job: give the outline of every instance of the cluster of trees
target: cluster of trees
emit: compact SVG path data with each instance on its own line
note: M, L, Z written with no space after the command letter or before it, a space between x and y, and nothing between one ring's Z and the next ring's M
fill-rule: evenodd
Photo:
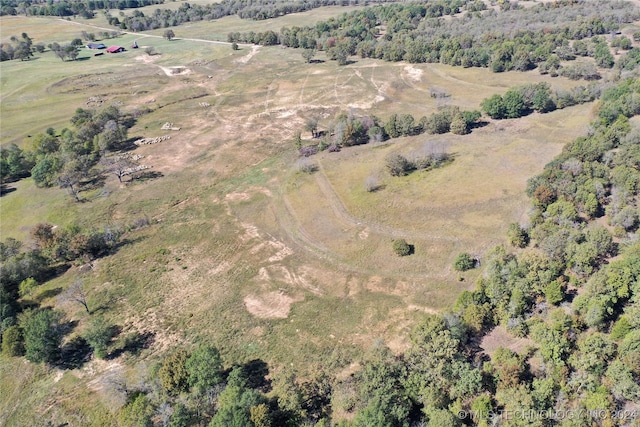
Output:
M482 111L490 117L494 119L517 118L527 115L534 111L544 113L574 105L592 101L599 98L603 86L593 83L587 86L578 86L568 90L552 92L549 84L543 82L535 84L529 84L510 88L503 96L497 94L483 100L481 104Z
M16 59L22 60L27 60L32 57L34 50L41 54L44 50L44 45L40 43L33 45L33 40L29 37L27 33L22 33L20 38L12 35L10 38L11 43L0 43L0 61L4 61Z
M0 16L5 15L14 15L23 14L26 16L57 16L62 17L78 15L88 19L93 18L95 10L118 9L122 10L130 8L135 8L157 4L162 4L165 0L91 0L75 1L64 0L56 2L51 2L39 0L2 0L0 3Z
M83 44L80 39L75 39L70 43L62 45L56 42L49 44L48 47L53 53L63 61L68 60L74 61L79 54L79 49Z
M446 163L451 161L451 157L442 145L426 142L422 148L414 151L408 155L404 155L397 153L392 153L385 158L385 166L388 172L392 176L405 176L416 170L427 170L439 167Z
M32 247L28 248L20 241L10 238L0 243L0 328L3 350L11 355L22 355L21 349L26 350L26 356L29 361L54 363L59 360L62 335L59 325L61 314L45 308L39 309L31 297L39 285L67 268L70 263L77 262L85 263L111 253L116 250L121 241L123 232L119 226L108 226L85 230L76 225L71 225L65 228L57 228L45 223L36 225L31 231ZM81 286L71 285L61 297L66 300L80 303L89 312L86 296Z
M640 16L640 12L630 3L601 1L585 2L563 1L539 4L531 8L507 7L511 3L503 2L500 12L493 9L482 11L477 2L443 1L424 4L394 4L377 6L356 11L307 27L282 28L276 40L271 33L268 38L256 33L233 33L228 36L231 41L275 44L306 49L325 50L331 59L340 60L351 55L382 59L388 61L437 62L466 67L488 67L497 72L512 70L527 71L541 64L541 71L556 75L562 67L559 61L572 60L577 56L593 56L598 66L610 68L614 59L604 38L597 38L583 43L586 38L615 31L621 22L631 22ZM464 7L468 11L463 16L445 20L438 17L446 13L454 13ZM624 50L631 46L620 38L614 39L616 46ZM579 70L588 78L594 78L589 69L574 70L570 73L575 76Z
M110 106L97 111L89 109L78 108L71 119L72 128L64 128L58 135L52 127L47 132L34 135L31 146L24 150L13 144L0 148L0 164L7 167L2 170L2 184L31 175L37 186L46 187L58 185L67 190L77 201L83 182L91 176L93 167L103 158L102 164L106 166L108 172L113 173L121 180L127 169L134 167L135 161L128 157L120 157L115 159L108 155L108 151L120 148L127 141L127 131L134 123L133 116L121 112L116 106Z
M34 52L41 53L45 52L45 45L41 43L34 44L32 40L27 33L22 33L21 38L14 36L10 38L11 43L0 43L0 61L4 61L18 59L22 61L27 60L33 57ZM47 47L58 57L62 60L75 60L79 53L79 48L83 46L83 42L81 38L75 38L69 43L61 45L57 42L50 43ZM96 37L94 33L88 33L83 30L82 37L87 41L95 41ZM114 35L107 32L102 36L110 37Z
M320 138L320 143L302 147L302 140L298 133L296 145L301 155L307 157L323 150L336 151L343 147L365 144L372 142L380 142L393 138L416 135L424 133L439 134L450 132L457 134L467 134L476 123L482 114L478 111L461 111L457 106L447 106L428 117L424 116L417 121L411 114L392 114L385 123L375 116L356 117L352 112L339 114L331 124L327 132L318 132L318 120L314 118L308 118L305 129L310 132L313 138ZM421 162L416 160L415 165ZM419 169L425 167L415 167Z
M324 6L344 6L366 4L366 0L324 0L302 1L290 1L282 2L270 0L247 1L237 0L223 0L222 2L204 5L185 3L175 10L167 9L156 9L151 16L136 10L131 16L124 16L121 21L118 17L109 17L109 23L120 28L135 31L142 31L175 26L185 23L217 19L234 14L244 19L262 20L313 9Z

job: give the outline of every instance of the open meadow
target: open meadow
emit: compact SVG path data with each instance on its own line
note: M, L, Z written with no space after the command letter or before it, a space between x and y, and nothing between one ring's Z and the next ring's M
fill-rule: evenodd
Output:
M237 51L224 42L229 31L259 31L309 23L350 10L336 6L254 23L233 17L177 27L174 41L163 40L161 30L138 34L126 33L104 43L127 47L125 53L97 55L83 47L76 61L62 61L48 50L27 61L6 61L0 65L0 142L28 148L35 134L67 127L76 108L98 108L111 105L136 114L136 123L128 132L132 139L171 136L160 143L140 146L133 151L152 172L146 179L119 182L114 175L80 193L83 203L77 203L61 188L38 189L30 178L9 185L13 190L0 198L0 239L15 238L30 244L29 229L45 221L62 227L75 223L85 227L104 224L123 225L144 217L150 225L127 234L125 244L114 254L93 262L88 273L76 266L37 288L36 301L65 311L68 318L79 323L78 335L88 316L78 305L60 303L56 295L75 279L84 281L91 307L128 332L150 333L154 340L148 348L107 361L94 360L74 370L51 369L4 357L0 364L0 425L38 425L39 419L70 420L70 425L110 425L115 406L106 384L114 371L131 379L179 343L212 342L220 349L225 362L264 359L275 369L295 365L300 372L330 360L342 367L380 338L395 352L408 347L408 332L423 313L439 312L451 306L461 292L472 288L481 271L455 272L451 264L458 253L467 251L482 260L491 248L502 243L509 223L526 221L530 203L524 193L527 179L536 174L570 141L585 132L592 117L593 103L512 120L490 121L466 135L418 135L322 153L310 158L319 168L311 175L296 170L297 154L293 140L300 131L305 145L313 142L304 121L317 116L322 130L341 112L386 118L395 113L429 116L445 103L467 110L478 109L483 99L517 85L545 81L554 89L568 89L580 83L560 77L541 76L537 71L493 73L487 69L452 67L446 65L394 63L354 57L350 64L340 67L320 52L315 63L305 63L298 49L241 45ZM94 20L65 21L53 18L1 17L2 40L26 31L37 43L65 42L108 25L100 15ZM444 147L453 161L437 169L394 178L385 171L384 158L391 153L409 154L426 146ZM396 257L390 242L403 237L416 249L411 256ZM365 191L365 180L373 174L382 186L377 192ZM428 96L434 87L450 94L444 102ZM156 55L145 54L145 47L154 47ZM178 130L161 129L166 122ZM135 40L141 48L129 48Z

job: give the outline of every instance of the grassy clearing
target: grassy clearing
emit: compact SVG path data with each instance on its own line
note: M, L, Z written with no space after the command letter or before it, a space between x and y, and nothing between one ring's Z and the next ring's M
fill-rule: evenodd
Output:
M0 63L2 90L2 143L28 144L28 135L67 125L69 117L91 97L101 96L105 106L116 102L127 111L148 106L153 111L140 117L129 135L151 137L167 134L159 126L170 121L181 127L168 141L135 149L160 177L120 184L110 175L102 192L82 194L88 201L76 205L59 189L38 189L27 179L0 200L1 237L24 238L32 225L44 221L62 225L75 220L86 226L110 223L123 225L146 216L152 225L125 235L126 242L114 255L98 260L90 273L81 275L76 267L39 288L42 304L57 306L80 323L77 334L87 320L80 307L58 304L55 293L79 277L84 281L92 309L131 332L153 332L155 342L138 356L125 354L116 360L131 379L139 362L155 363L171 346L204 340L221 348L227 364L260 357L276 368L294 363L302 372L313 363L348 363L380 337L398 351L406 347L407 332L423 312L449 306L461 290L471 287L479 271L465 272L461 281L450 265L461 250L481 254L500 240L509 222L520 220L528 205L522 194L524 184L568 139L583 132L592 106L586 105L550 114L491 124L464 137L426 135L398 140L384 147L363 146L314 157L323 168L314 175L301 175L292 170L295 155L291 137L304 127L304 118L318 114L323 129L337 112L349 109L386 118L393 113L429 114L439 107L427 94L433 85L450 92L449 103L472 110L485 96L506 91L507 86L548 79L533 73L495 73L436 65L393 64L355 58L350 66L339 67L333 62L304 64L299 50L261 47L231 51L230 46L179 40L170 41L135 33L112 41L128 47L134 39L163 53L149 58L141 50L64 63L48 52L34 61ZM0 386L12 396L27 396L8 416L12 420L30 420L42 413L61 423L72 419L80 425L112 425L109 397L91 392L90 382L104 379L105 367L66 372L56 383L56 373L28 365L20 384L11 375L21 361L1 362ZM407 153L428 141L447 144L456 159L444 168L393 180L382 171L384 155L393 151ZM268 22L234 22L232 18L177 28L178 37L206 37L205 32L224 34L236 24L275 29L296 21L293 15ZM401 259L392 253L391 241L398 233L415 245L415 254ZM364 180L372 171L380 173L385 187L377 193L364 192ZM80 32L83 26L51 19L52 24ZM329 7L304 16L318 21L320 13L343 13ZM29 20L25 31L34 36L41 20ZM568 87L576 83L553 78L553 87ZM71 418L69 414L99 415L105 419ZM170 74L170 67L184 67L189 72ZM11 405L3 397L0 401L3 414Z

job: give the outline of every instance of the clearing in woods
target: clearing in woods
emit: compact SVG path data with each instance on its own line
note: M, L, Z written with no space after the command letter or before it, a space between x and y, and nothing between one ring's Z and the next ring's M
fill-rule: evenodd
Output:
M312 157L319 167L313 175L297 172L293 135L302 130L305 145L313 141L304 131L306 118L318 117L321 130L340 112L386 117L410 112L416 118L436 112L440 102L426 95L435 86L448 92L447 104L477 110L482 99L520 84L547 80L553 88L568 88L578 83L539 75L537 71L494 74L485 69L465 69L436 64L389 63L355 58L351 65L339 67L319 52L317 63L305 64L298 49L242 46L235 52L228 45L192 41L206 32L226 35L229 18L177 28L175 41L129 33L111 41L127 47L135 40L160 52L150 57L140 50L96 57L84 50L80 61L62 62L49 51L30 61L2 62L2 142L28 147L32 136L49 128L62 129L77 108L117 105L125 111L142 111L129 134L134 139L172 137L134 149L155 176L121 185L110 175L102 188L80 192L87 203L74 203L59 189L37 189L29 178L12 185L17 189L1 198L2 237L27 238L31 226L46 221L62 226L77 222L84 226L129 222L146 216L153 224L140 230L116 254L100 260L82 277L94 306L104 308L104 315L128 330L147 331L159 338L139 358L156 357L173 341L211 340L229 361L261 358L276 365L319 362L337 351L352 355L381 337L399 351L407 345L407 332L419 316L450 306L462 290L471 288L479 271L453 272L450 264L459 252L466 251L482 258L492 246L501 243L507 224L525 219L529 204L523 193L527 178L538 172L569 141L584 132L590 118L591 104L519 119L491 122L467 135L423 135L397 139L380 146L367 145ZM439 144L453 156L453 163L440 169L393 179L384 172L384 157L390 153L409 153L427 144ZM26 32L40 43L78 36L84 25L50 19L2 17L3 35ZM55 291L81 276L77 267L41 287L42 303L56 306ZM415 246L415 254L401 258L392 254L391 241L401 236ZM242 21L242 25L278 30L289 17L257 23ZM379 177L383 188L369 194L363 184L371 173ZM63 414L75 411L77 403L67 400L51 410ZM63 379L47 387L73 388L73 381ZM73 306L63 306L71 319L82 316ZM321 13L343 13L343 8L323 8ZM25 382L23 391L35 390L39 384ZM26 415L28 402L12 413ZM168 122L180 130L163 129ZM11 373L3 368L2 381Z

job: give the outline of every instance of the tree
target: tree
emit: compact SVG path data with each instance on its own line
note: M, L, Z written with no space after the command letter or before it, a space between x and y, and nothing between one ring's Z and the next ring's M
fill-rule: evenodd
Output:
M306 63L310 63L312 59L315 55L316 54L316 50L314 49L304 49L301 55L303 55L302 56Z
M86 292L84 290L83 283L79 280L74 282L61 294L59 298L61 302L70 302L80 304L85 310L89 314L91 314L88 305Z
M507 231L507 236L510 244L515 247L519 248L523 248L527 246L529 242L529 237L527 232L517 223L511 223Z
M408 426L408 421L411 403L402 385L402 380L405 374L403 364L399 362L385 346L377 346L367 355L367 359L358 375L361 400L366 403L366 407L357 414L354 420L353 427L401 427Z
M393 241L392 246L395 253L399 256L406 256L410 254L411 254L412 250L411 246L407 243L405 239L397 239Z
M62 316L59 312L49 309L43 309L41 310L24 312L20 317L20 325L24 331L25 351L25 356L29 361L37 363L42 362L52 363L58 360L60 353L60 346L62 339L62 332L60 322Z
M564 297L563 283L559 280L553 280L546 285L544 289L544 293L548 303L551 304L556 305L562 301Z
M305 130L309 131L311 133L312 137L312 138L316 138L318 135L317 136L318 122L318 118L316 117L310 117L305 120Z
M34 278L30 277L28 278L23 280L19 285L19 294L21 297L30 296L31 292L38 286L38 283Z
M123 177L127 175L132 170L137 166L137 162L132 159L131 157L123 155L116 156L112 156L110 157L104 156L100 159L100 163L104 168L105 171L114 175L118 178L119 182L122 183Z
M165 358L158 372L159 379L164 389L171 395L175 395L188 390L189 380L189 375L186 366L188 355L187 351L183 349L179 349Z
M48 154L38 158L35 165L31 170L31 175L37 187L52 187L56 182L57 173L63 168L63 163L59 156L52 154Z
M164 30L163 37L169 41L170 41L175 37L175 33L170 29Z
M192 420L193 416L184 404L179 402L173 407L173 412L169 421L168 427L180 427L192 425Z
M525 115L527 109L522 95L519 90L515 89L509 89L503 97L503 102L505 113L505 118L518 118Z
M603 42L597 44L594 53L594 58L596 63L599 67L608 68L612 68L615 63L615 60L609 49L608 45Z
M457 255L454 261L453 266L456 271L465 271L471 269L475 267L475 262L471 255L465 252L464 252Z
M104 318L101 317L92 319L87 329L83 335L85 339L93 349L96 357L103 359L107 356L107 352L108 346L113 336L113 327L106 322Z
M464 135L469 133L468 125L461 114L457 114L453 119L450 126L450 130L453 134L460 135Z
M259 405L265 403L266 399L256 390L248 388L247 381L241 368L234 368L229 375L227 386L218 398L218 411L211 420L209 427L244 427L252 425L251 418L251 408ZM253 415L257 415L255 409Z
M152 417L153 415L153 406L149 398L144 393L138 392L134 392L130 398L130 402L121 410L121 419L124 425L139 427L153 427Z
M28 59L33 56L33 54L30 46L23 42L20 42L14 51L14 57L15 59L19 59L22 61Z
M506 108L504 104L503 99L500 95L496 94L489 98L482 100L481 107L482 111L494 119L503 119L506 115Z
M232 50L237 51L235 50L239 50L239 47L237 43L236 42L232 42L231 46Z
M200 395L204 394L207 390L223 381L222 370L222 360L219 352L215 347L208 345L201 345L193 351L191 355L185 360L185 366L188 376L188 384L193 388L196 393Z

